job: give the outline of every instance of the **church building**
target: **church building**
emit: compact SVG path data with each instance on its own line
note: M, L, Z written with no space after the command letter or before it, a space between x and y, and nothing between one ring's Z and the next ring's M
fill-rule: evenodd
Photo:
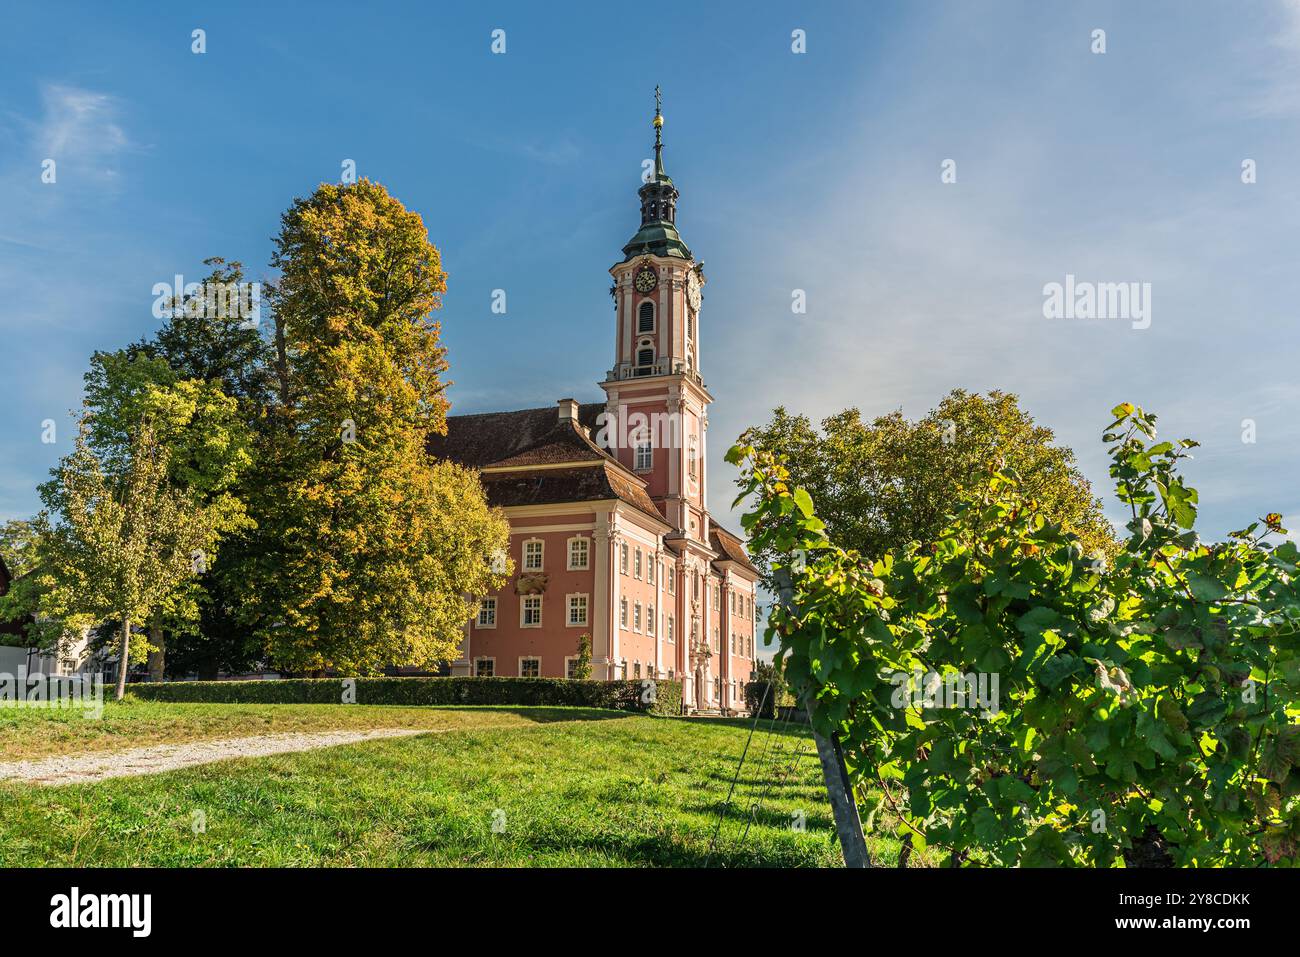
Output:
M712 520L706 503L708 410L713 399L704 382L699 328L704 274L674 225L679 192L663 166L662 113L656 103L654 171L640 189L640 227L610 270L615 308L614 364L599 384L606 398L589 404L561 398L555 407L448 417L446 435L431 438L430 452L479 470L490 503L503 509L511 525L512 576L503 589L482 601L477 617L468 622L454 675L572 677L582 637L589 636L593 679L660 678L681 681L686 710L736 713L745 709L743 690L755 662L756 584L759 577L739 537Z

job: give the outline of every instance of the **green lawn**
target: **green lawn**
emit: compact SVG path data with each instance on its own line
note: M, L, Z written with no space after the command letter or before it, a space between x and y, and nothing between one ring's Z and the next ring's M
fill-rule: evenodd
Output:
M277 733L396 728L449 729L531 725L538 722L604 716L604 711L563 708L498 709L486 708L444 708L362 705L205 704L152 702L128 697L123 703L107 702L101 719L86 719L80 712L37 708L0 707L0 760L30 759L92 751L112 751L163 744Z
M296 754L231 761L155 775L60 787L0 783L0 866L47 865L156 866L698 866L704 863L748 730L748 722L659 718L583 709L192 705L150 703L118 706L106 711L103 732L72 731L84 750L99 750L106 739L128 747L165 738L232 736L265 731L368 727L454 727L447 733L350 745ZM840 862L815 752L807 733L786 729L769 737L764 723L755 738L710 863L719 866L838 866ZM31 736L48 746L57 720L25 717L0 723L0 743ZM898 845L886 840L872 845L873 858L893 863ZM206 817L206 831L193 834L195 811ZM493 833L494 818L505 832Z

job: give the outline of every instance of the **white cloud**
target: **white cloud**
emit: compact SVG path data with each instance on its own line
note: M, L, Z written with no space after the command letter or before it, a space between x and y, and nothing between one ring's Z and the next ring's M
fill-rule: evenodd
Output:
M32 145L41 156L55 159L61 166L66 165L107 179L116 176L115 158L132 145L119 122L120 108L117 100L109 94L70 86L48 84L42 90L43 113L33 132Z

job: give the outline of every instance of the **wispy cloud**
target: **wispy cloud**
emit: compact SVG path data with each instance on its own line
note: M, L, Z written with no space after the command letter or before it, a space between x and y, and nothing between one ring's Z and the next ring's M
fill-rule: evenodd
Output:
M42 90L43 114L37 122L31 142L41 156L55 159L59 164L77 168L81 172L110 179L117 175L116 158L132 145L120 122L120 106L116 98L108 94L71 86L48 84Z

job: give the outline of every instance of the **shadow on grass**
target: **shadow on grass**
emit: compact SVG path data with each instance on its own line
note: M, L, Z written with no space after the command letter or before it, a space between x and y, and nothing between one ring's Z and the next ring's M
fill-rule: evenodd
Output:
M638 716L638 713L576 706L522 706L492 705L488 706L472 705L437 705L423 706L439 710L510 714L538 723L547 723L581 721L597 721L623 719ZM421 707L403 705L402 707Z

